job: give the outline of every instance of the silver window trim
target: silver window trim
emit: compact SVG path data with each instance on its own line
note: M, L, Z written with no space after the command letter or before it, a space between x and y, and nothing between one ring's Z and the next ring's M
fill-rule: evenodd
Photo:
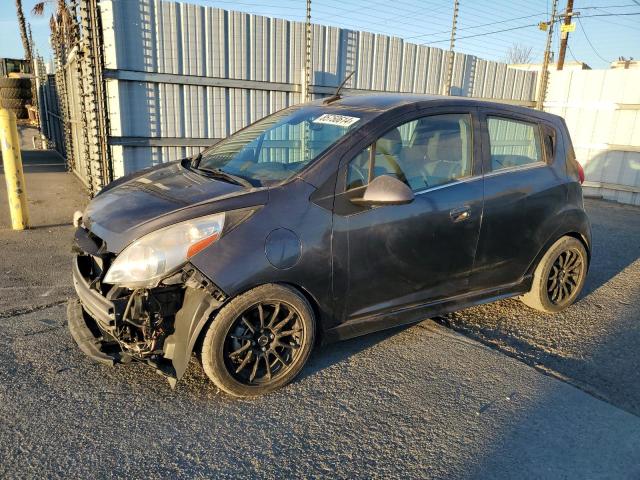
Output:
M445 188L464 183L468 183L485 178L500 175L504 173L510 173L516 171L522 171L549 166L545 161L537 161L536 162L524 165L509 167L495 171L490 172L483 175L476 175L467 177L443 184L414 192L414 196L420 195Z
M469 183L483 178L483 175L474 175L440 185L429 187L425 189L414 192L414 196L420 195L445 188L464 183Z
M544 161L539 160L534 162L522 165L515 166L502 168L497 170L493 170L485 174L485 178L500 175L504 173L508 173L516 171L526 170L548 166L548 164Z

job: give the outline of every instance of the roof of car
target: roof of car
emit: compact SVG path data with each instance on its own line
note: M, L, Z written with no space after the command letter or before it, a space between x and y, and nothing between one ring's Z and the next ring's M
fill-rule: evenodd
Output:
M361 94L346 96L332 102L330 105L334 107L365 109L381 112L389 111L402 106L417 103L431 103L441 105L454 104L458 106L462 105L477 106L490 106L539 117L555 118L557 116L526 107L498 101L491 101L467 97L401 93L376 93L374 94ZM314 102L321 105L325 99Z

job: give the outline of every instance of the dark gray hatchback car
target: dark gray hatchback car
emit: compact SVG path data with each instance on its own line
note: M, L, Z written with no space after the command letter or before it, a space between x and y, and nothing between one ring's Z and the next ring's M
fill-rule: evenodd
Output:
M162 164L119 179L102 190L77 219L73 279L79 299L69 303L69 329L81 349L94 360L110 365L138 360L151 366L174 383L182 376L193 353L199 353L205 372L220 389L237 396L259 395L285 385L300 372L316 342L348 338L505 297L519 296L527 305L552 314L574 303L585 281L591 250L590 227L582 202L583 171L576 160L565 123L561 118L529 109L461 98L402 95L363 95L290 107L263 119L191 158Z

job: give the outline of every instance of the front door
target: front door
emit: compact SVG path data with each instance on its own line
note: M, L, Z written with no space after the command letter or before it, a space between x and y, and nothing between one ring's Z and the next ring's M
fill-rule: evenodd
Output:
M408 308L465 292L473 265L483 208L483 188L480 166L473 161L478 155L479 144L473 131L476 120L474 112L468 110L423 116L398 123L364 149L345 158L338 181L334 218L334 288L337 303L341 304L344 320L377 315L403 308ZM367 207L354 205L348 199L361 196L368 183L379 175L391 175L406 183L414 191L415 199L410 204Z

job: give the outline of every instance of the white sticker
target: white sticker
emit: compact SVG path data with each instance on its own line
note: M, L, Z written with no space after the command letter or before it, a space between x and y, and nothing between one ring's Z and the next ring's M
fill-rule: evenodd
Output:
M324 114L314 120L313 119L313 123L324 124L339 126L344 127L348 127L354 124L360 120L360 118L356 117L334 114Z

